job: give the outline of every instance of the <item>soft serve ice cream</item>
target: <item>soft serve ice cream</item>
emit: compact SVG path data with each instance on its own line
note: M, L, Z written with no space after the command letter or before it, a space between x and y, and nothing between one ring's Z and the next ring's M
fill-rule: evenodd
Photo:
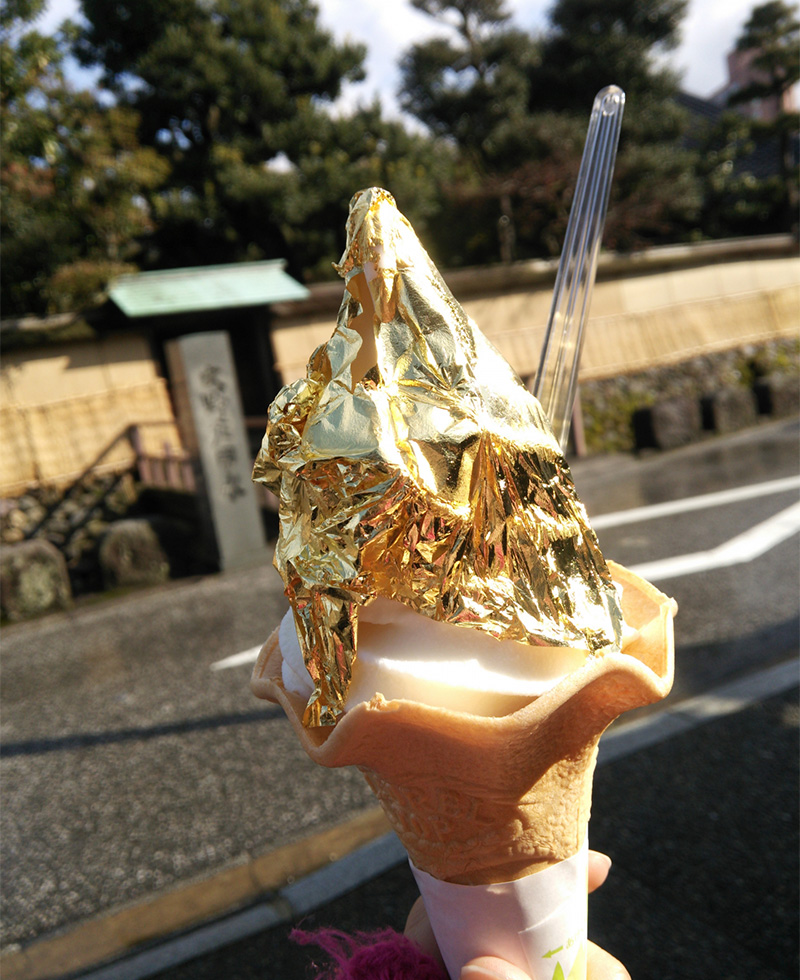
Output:
M407 699L428 705L487 716L498 716L514 711L540 695L585 663L587 652L566 647L539 647L534 661L529 645L513 640L497 640L482 632L432 620L391 599L377 598L359 616L358 652L343 710L371 700L377 694L386 700ZM283 619L279 634L283 663L282 679L286 688L308 699L315 689L303 659L291 610Z
M379 597L360 612L358 652L344 705L345 712L378 696L385 700L405 699L437 707L486 716L499 716L513 711L541 695L586 663L588 651L564 647L538 647L534 658L528 645L514 640L496 640L480 631L464 629L426 617L395 601ZM307 700L314 694L314 685L303 658L291 609L284 617L279 628L279 642L283 658L282 679L285 688ZM638 634L636 630L624 623L622 649Z

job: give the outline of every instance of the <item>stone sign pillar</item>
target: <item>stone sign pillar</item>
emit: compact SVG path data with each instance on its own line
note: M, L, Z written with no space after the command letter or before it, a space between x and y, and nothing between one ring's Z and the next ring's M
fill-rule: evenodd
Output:
M220 568L225 569L250 564L264 557L265 541L262 522L251 479L252 463L247 443L242 409L229 337L225 331L182 336L166 345L175 410L185 447L199 462L198 489L203 499L201 505Z

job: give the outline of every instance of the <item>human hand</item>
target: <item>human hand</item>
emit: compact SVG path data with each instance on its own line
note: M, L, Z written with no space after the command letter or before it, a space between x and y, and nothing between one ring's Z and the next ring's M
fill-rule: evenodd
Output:
M497 957L482 956L468 962L461 970L460 980L532 980L525 972ZM436 941L421 896L411 908L404 933L443 966ZM590 941L587 953L587 980L630 980L630 975L622 964L608 953ZM612 863L608 856L594 851L589 851L588 872L588 889L590 893L600 887L606 879Z

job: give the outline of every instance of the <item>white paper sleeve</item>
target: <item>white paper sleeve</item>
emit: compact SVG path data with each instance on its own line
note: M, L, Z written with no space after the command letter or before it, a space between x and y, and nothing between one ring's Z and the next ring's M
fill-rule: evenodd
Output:
M471 959L483 955L497 956L528 972L534 980L586 980L588 843L573 857L516 881L483 885L461 885L441 881L410 865L425 904L430 921L451 980L458 980L462 966Z

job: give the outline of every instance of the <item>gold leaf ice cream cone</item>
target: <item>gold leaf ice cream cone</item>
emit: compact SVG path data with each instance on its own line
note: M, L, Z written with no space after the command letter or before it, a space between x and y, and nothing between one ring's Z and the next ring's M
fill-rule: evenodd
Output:
M358 766L371 786L412 860L444 957L454 977L470 951L496 952L523 967L548 954L542 942L572 951L556 964L565 976L581 970L586 924L585 851L598 740L618 714L665 697L672 684L674 602L634 573L605 560L542 408L455 301L389 194L374 187L353 197L347 246L338 268L347 285L335 333L311 356L306 377L284 388L270 408L267 429L253 475L280 495L280 530L275 559L290 601L299 648L301 689L283 680L296 668L274 633L261 652L251 682L257 696L281 703L310 758L327 767ZM438 680L418 682L419 663L400 664L402 694L391 694L397 665L369 673L367 633L377 622L397 653L420 645L419 622L400 627L375 612L384 602L442 630L414 657L435 661L446 643L474 650L478 633L496 670L473 675L473 695L483 676L499 677L497 710L478 710L474 700L444 707L431 696ZM469 925L492 909L491 935ZM515 666L508 674L499 666L501 647ZM553 976L550 961L534 969L534 977ZM365 698L352 694L376 677Z

